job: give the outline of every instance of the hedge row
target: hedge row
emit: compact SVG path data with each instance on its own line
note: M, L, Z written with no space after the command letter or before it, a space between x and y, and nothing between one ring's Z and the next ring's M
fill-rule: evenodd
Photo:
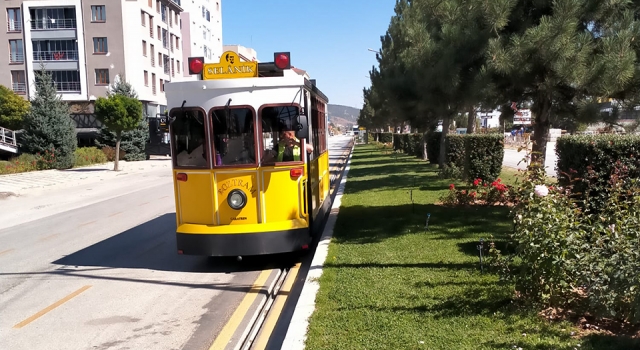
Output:
M453 166L463 171L462 175L466 179L475 179L480 178L487 181L492 181L498 178L501 172L504 153L504 138L502 134L468 134L464 135L454 134L448 134L445 141L446 153L446 159L445 164L450 167ZM428 160L434 164L438 164L440 149L440 144L441 132L434 132L427 135L427 144Z
M561 186L566 186L573 182L574 188L573 192L591 196L600 197L598 201L589 201L603 205L608 199L606 192L602 190L612 177L613 173L623 170L628 171L628 178L640 179L640 136L634 135L570 135L559 138L556 144L558 181ZM572 179L580 179L583 181L572 181Z

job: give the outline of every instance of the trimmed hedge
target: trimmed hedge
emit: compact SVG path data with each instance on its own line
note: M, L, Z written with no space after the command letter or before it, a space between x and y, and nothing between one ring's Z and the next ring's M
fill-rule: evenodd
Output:
M491 182L497 179L501 172L504 155L504 138L502 134L469 134L463 136L465 149L464 148L465 158L465 175L468 180L479 179Z
M605 192L598 190L603 188L610 179L616 168L627 167L629 172L628 177L633 178L640 178L640 136L634 135L567 135L559 138L556 143L558 183L562 186L567 186L570 182L569 176L573 179L590 179L590 183L579 181L574 182L574 193L582 193L600 197L600 204L608 199ZM589 175L589 166L593 170L593 174Z
M465 166L465 140L463 135L453 134L448 134L445 140L446 152L446 164L450 166L454 166L461 169Z

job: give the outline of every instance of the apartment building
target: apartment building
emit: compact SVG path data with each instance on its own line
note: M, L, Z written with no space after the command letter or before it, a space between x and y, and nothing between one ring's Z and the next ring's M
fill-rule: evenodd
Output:
M204 57L205 63L218 63L223 52L222 31L221 0L182 0L182 5L184 10L181 15L182 19L182 34L184 43L183 48L183 75L189 79L196 79L188 75L187 57Z
M0 70L0 84L10 87L27 99L35 93L34 70L39 70L42 64L53 76L57 90L65 101L69 101L75 113L93 114L93 101L106 94L109 84L122 75L133 85L145 107L146 114L150 116L163 112L166 107L163 84L171 80L184 79L183 66L184 57L180 15L183 11L179 0L5 0L1 3L7 19L7 31L0 31L0 41L4 41L6 50L0 57L0 66L7 67Z

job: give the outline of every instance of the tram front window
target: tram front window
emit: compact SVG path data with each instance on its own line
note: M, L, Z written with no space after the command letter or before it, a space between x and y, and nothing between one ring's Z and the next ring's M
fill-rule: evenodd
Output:
M177 167L198 167L203 168L208 166L207 158L204 118L203 112L198 110L188 110L183 112L181 111L176 112L171 116L176 118L171 126L173 131L173 142L176 156L175 161Z
M225 108L213 110L211 114L213 129L213 136L214 146L216 153L214 164L218 166L241 165L255 164L255 144L254 121L253 110L246 108L232 108L228 108L228 114Z
M298 107L294 106L263 107L261 114L262 130L262 147L264 154L262 161L263 164L287 162L298 162L303 160L303 155L301 151L301 146L302 142L296 138L294 128L299 112Z

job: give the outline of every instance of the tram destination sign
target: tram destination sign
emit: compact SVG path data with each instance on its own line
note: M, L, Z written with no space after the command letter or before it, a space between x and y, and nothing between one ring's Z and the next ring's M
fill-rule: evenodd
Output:
M202 73L204 80L241 78L256 77L258 76L258 63L254 61L250 62L240 60L238 54L232 51L226 51L221 56L219 63L212 63L204 64Z

